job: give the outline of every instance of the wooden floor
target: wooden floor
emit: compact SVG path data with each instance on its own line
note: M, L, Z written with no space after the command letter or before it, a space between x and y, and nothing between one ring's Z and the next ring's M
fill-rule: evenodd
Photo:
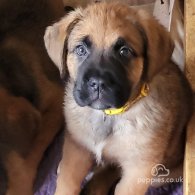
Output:
M186 53L186 74L190 81L193 89L195 92L195 0L185 0L185 30L186 34L185 41L186 39L185 45ZM194 115L191 120L190 124L188 128L186 143L185 166L184 172L184 194L187 195L195 195L195 108L194 110Z

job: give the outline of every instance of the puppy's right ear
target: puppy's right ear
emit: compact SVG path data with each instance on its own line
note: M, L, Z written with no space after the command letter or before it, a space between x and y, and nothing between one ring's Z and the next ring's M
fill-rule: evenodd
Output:
M82 17L82 11L81 9L77 9L71 12L60 20L59 22L55 23L51 26L47 27L44 37L45 46L48 53L53 62L54 62L59 69L61 75L65 73L64 69L63 58L63 50L67 48L65 48L68 41L68 38L70 33L74 27Z

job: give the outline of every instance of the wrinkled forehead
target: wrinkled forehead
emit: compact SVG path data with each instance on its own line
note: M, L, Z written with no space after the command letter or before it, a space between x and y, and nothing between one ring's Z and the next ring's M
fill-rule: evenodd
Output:
M122 38L133 47L136 51L141 52L143 48L143 43L142 45L143 40L141 36L142 36L137 25L138 19L137 12L125 6L123 7L119 7L112 5L111 7L102 5L92 6L85 10L81 19L72 31L71 36L74 40L74 44L80 41L87 36L96 47L102 49L102 48L106 49L113 45L120 38Z

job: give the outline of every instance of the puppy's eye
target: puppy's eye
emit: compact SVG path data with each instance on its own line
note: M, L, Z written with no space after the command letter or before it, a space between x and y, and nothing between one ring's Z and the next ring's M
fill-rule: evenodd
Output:
M85 56L87 54L87 50L85 46L83 45L78 45L75 50L76 54L79 56Z
M121 47L119 51L120 55L125 57L129 57L133 55L133 51L128 47L126 46L122 46L124 47Z

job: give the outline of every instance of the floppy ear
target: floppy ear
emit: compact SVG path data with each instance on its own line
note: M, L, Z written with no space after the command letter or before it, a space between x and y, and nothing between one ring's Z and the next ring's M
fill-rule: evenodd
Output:
M66 45L68 41L68 37L70 33L74 27L76 23L80 20L82 14L81 9L76 9L76 10L71 12L60 20L60 21L56 23L51 26L47 27L44 37L45 46L48 53L53 62L54 62L59 69L61 75L65 73L64 69L63 58L64 57L63 54L64 47L68 47Z
M155 75L165 66L169 64L170 62L174 47L174 43L171 38L171 37L166 29L155 19L148 14L141 10L140 12L139 10L139 15L141 18L140 22L143 33L145 37L145 53L148 67L147 68L147 78L150 80Z

